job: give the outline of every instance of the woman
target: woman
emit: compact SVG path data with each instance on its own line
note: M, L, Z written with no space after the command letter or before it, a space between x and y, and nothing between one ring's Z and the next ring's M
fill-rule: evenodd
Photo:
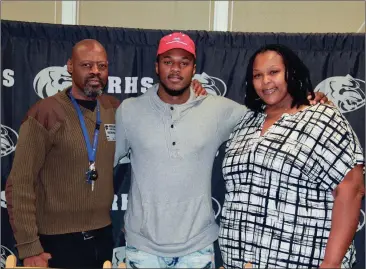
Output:
M308 70L294 52L282 45L268 45L258 50L251 58L247 70L246 81L247 85L245 104L250 110L245 114L228 141L223 166L223 171L227 192L222 213L219 241L225 268L241 268L248 263L253 264L253 268L338 268L342 267L351 268L355 260L355 250L352 240L357 228L361 203L364 194L363 175L363 151L356 136L348 122L336 108L325 104L310 106L306 96L313 91Z

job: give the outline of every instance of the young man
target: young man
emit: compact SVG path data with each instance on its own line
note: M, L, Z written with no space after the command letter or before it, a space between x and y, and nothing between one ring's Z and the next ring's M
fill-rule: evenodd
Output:
M134 268L214 268L214 254L213 243L218 237L218 226L215 221L211 199L211 171L216 152L221 144L228 139L234 127L246 111L245 107L224 97L210 95L196 97L189 86L196 69L195 43L187 35L180 33L173 33L164 37L160 40L155 68L160 80L159 84L152 87L141 97L125 99L116 112L116 142L115 165L130 152L132 175L128 206L125 215L126 252L127 266Z

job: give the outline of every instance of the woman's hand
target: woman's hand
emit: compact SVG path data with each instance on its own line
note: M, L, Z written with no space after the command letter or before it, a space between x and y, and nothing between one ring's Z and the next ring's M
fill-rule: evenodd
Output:
M196 96L205 95L207 95L207 91L204 89L202 85L198 80L194 79L193 81L192 79L191 85L194 91Z

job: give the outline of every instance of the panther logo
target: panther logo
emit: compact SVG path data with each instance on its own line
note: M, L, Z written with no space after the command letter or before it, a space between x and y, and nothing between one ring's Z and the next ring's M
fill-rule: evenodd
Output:
M365 225L365 213L361 208L360 217L360 221L358 225L357 232L361 230L362 230L362 229Z
M365 81L358 79L353 78L350 74L344 76L340 76L330 77L326 79L321 82L316 86L315 91L320 91L324 93L328 98L331 101L337 106L341 113L346 113L357 110L365 105Z
M5 191L1 191L1 207L6 208L7 208L7 204L6 199Z
M214 203L212 203L214 211L215 211L215 220L220 214L221 210L221 206L217 199L216 200L213 196L212 198L212 202Z
M125 253L126 253L125 246L121 246L113 249L113 255L112 262L113 268L117 268L120 263L125 262L126 262L126 258Z
M54 66L48 67L42 70L38 73L34 79L33 84L34 89L37 94L40 98L45 98L51 96L68 87L71 86L72 82L70 74L67 71L67 67L66 65L62 67L60 66Z
M15 150L17 141L18 139L18 134L12 129L11 128L4 125L1 125L1 157L3 157L9 154Z
M227 87L224 81L218 78L209 75L204 72L201 74L195 74L193 78L193 79L197 79L202 85L204 87L208 94L223 96L225 96L227 89Z
M6 262L7 257L11 255L13 255L15 254L6 247L2 245L1 246L1 251L0 268L5 268Z

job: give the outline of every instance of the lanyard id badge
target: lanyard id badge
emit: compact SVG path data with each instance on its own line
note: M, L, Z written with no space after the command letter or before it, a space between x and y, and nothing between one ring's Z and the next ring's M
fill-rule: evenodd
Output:
M98 173L95 166L95 162L96 152L98 144L99 131L101 123L100 116L100 107L98 99L97 102L97 106L96 125L94 133L93 142L93 147L90 142L89 137L86 126L85 121L80 108L72 94L70 92L70 97L73 105L77 113L82 131L86 145L88 155L89 163L89 167L86 173L86 181L90 184L92 185L92 192L94 189L94 184L98 177Z

